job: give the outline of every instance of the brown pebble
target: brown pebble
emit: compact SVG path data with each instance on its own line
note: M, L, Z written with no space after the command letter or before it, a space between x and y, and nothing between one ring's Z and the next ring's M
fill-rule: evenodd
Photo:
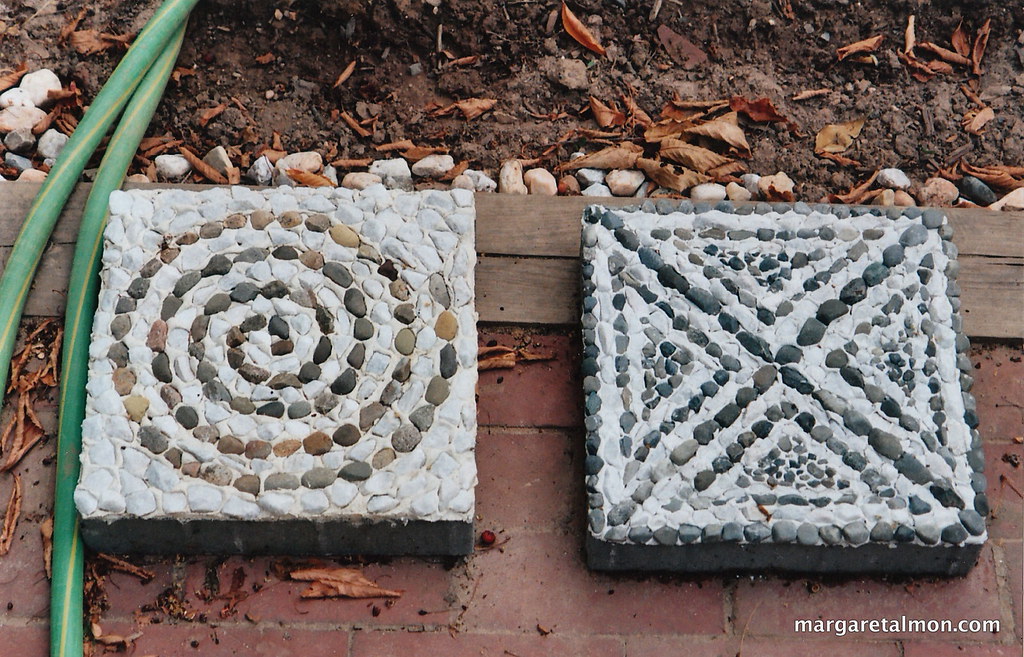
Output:
M116 392L120 395L124 396L130 394L136 382L136 377L133 371L125 367L121 367L114 370L112 374L112 378Z
M298 450L302 446L301 442L295 439L289 439L276 443L273 447L273 454L279 457L285 457L290 455Z
M271 344L271 353L276 356L288 354L292 352L294 348L294 343L290 340L280 340Z
M390 448L385 448L375 453L371 461L371 464L374 469L381 469L385 467L395 460L396 456L396 452Z
M434 329L436 336L444 340L451 340L455 337L458 327L457 321L454 315L448 311L444 311L437 318Z
M159 253L159 258L163 263L168 264L174 260L180 253L180 249L173 247L167 247L169 248L162 249Z
M330 450L333 443L332 439L325 432L317 431L306 437L303 441L303 446L306 452L313 455L321 455L326 453Z
M409 299L409 289L407 284L403 280L399 279L391 282L389 285L389 292L395 299L403 301Z
M186 463L181 466L181 470L183 474L194 477L198 475L200 467L200 463L194 461L192 462Z
M252 440L245 444L244 451L244 455L250 459L255 458L264 459L271 454L271 446L268 442L260 440Z
M329 234L335 242L342 246L352 248L359 246L360 242L358 234L351 228L343 224L339 224L334 226L329 230Z
M894 204L897 206L905 206L909 207L916 206L916 203L910 194L903 190L896 190L894 194Z
M241 440L234 436L229 435L220 438L217 445L218 451L225 454L244 454L246 446Z
M237 347L246 341L246 337L239 327L233 325L228 331L225 337L226 344L230 347Z
M225 466L217 463L209 463L201 467L200 478L215 486L225 486L231 483L233 474L232 470Z
M316 270L322 268L324 264L324 259L323 255L316 251L303 251L299 257L299 261L308 268Z
M302 215L297 211L285 211L278 219L279 224L284 228L292 228L302 223Z
M242 475L232 484L237 490L254 495L258 494L260 490L260 480L258 476L254 475Z
M140 422L145 416L150 404L149 400L145 397L136 395L125 398L123 401L124 406L130 419L135 422Z
M246 224L246 219L244 215L237 213L229 216L224 220L224 227L230 229L236 229L244 227Z
M182 245L190 245L196 243L200 237L196 233L192 232L187 232L178 237L175 244Z
M168 325L163 319L156 319L152 324L146 342L146 346L156 352L161 352L165 350L166 342L168 331Z
M213 239L219 237L223 231L223 225L219 222L212 222L203 225L199 231L199 236L204 239Z
M177 389L170 385L164 385L161 389L160 394L161 398L167 406L173 409L182 402L182 395L177 390Z
M567 175L561 178L558 182L558 192L560 195L573 196L580 195L581 191L579 183L575 176Z
M170 448L163 455L172 466L179 469L181 466L182 453L180 449L176 448Z
M274 219L273 215L268 210L255 210L250 216L250 223L254 229L262 230L267 227Z
M193 436L197 439L209 443L215 443L220 437L219 431L216 427L208 425L203 425L201 426L197 426L193 431Z

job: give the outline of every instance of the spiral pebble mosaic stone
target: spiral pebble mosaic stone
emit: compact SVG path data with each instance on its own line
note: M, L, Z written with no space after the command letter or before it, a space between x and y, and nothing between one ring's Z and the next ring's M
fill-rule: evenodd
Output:
M92 340L81 476L75 499L90 536L117 531L116 520L339 521L355 525L384 521L400 526L414 520L471 526L474 506L476 407L476 315L474 307L474 214L472 194L462 190L404 193L376 186L363 191L283 188L261 191L238 187L196 192L177 190L114 192L105 240L101 289ZM344 552L338 545L322 550Z
M650 203L632 212L589 207L583 221L583 369L587 435L586 482L589 504L589 559L592 567L701 571L760 568L838 572L961 572L972 565L986 537L983 459L959 309L956 250L943 214L937 210L795 206L693 204Z

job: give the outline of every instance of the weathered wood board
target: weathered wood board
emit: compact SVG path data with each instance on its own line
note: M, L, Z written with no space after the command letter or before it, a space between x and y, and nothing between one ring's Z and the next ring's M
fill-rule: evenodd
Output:
M477 268L477 305L481 321L490 323L570 325L579 321L579 253L580 215L584 206L595 203L626 205L637 201L622 198L541 197L477 194L477 247L480 257ZM1024 221L1024 212L997 213L974 209L947 209L955 230L954 239L960 249L963 314L966 331L971 337L1024 339ZM27 315L54 316L62 314L70 265L80 214L90 186L80 184L57 225L26 308ZM3 265L39 185L27 183L0 183L0 269Z

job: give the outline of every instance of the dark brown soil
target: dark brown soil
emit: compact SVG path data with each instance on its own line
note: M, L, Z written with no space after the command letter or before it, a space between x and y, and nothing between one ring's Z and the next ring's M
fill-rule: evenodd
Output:
M373 145L408 138L420 145L447 146L456 159L493 171L506 158L535 158L573 128L598 128L586 107L589 95L618 102L620 93L632 89L639 105L654 117L674 94L686 100L766 96L801 128L795 135L778 125L757 124L746 127L753 154L747 168L761 174L785 171L797 182L797 196L808 200L845 189L878 167L898 166L919 183L961 155L973 165L1021 164L1024 159L1024 4L1017 0L790 0L796 20L784 17L785 0L721 0L705 3L666 1L655 21L648 20L653 0L575 0L569 4L608 49L601 58L580 47L551 16L560 5L550 0L441 0L437 10L426 0L328 0L323 3L207 0L195 9L179 64L195 71L170 87L149 134L171 134L199 152L216 145L233 146L237 165L271 142L276 131L287 151L317 149L328 158L378 157ZM137 31L156 7L155 0L68 1L30 0L1 4L0 69L27 60L31 68L50 66L67 82L74 79L89 99L116 64L117 52L82 57L57 39L60 28L84 6L91 10L78 29L95 29L118 34ZM980 137L965 133L959 121L973 106L959 87L970 79L965 69L924 82L914 80L896 56L910 14L916 14L917 38L950 47L949 37L961 20L970 35L988 18L993 26L977 90L997 115ZM849 120L866 115L865 129L846 155L863 163L860 169L824 161L813 154L814 136L823 125ZM709 60L691 71L671 60L656 35L662 24L699 45ZM430 116L430 108L473 97L498 99L494 110L475 120ZM886 36L875 65L836 61L836 47L877 34ZM556 81L560 58L578 58L587 64L588 89L569 89ZM371 137L359 137L338 116L341 110L360 120L378 115ZM578 140L561 144L545 162L552 167L584 144ZM200 113L223 102L231 107L203 127ZM830 93L805 101L790 100L797 92L828 87ZM355 59L356 71L340 88L331 88L339 73ZM449 60L476 55L480 59L470 66L451 66ZM554 122L531 115L567 114ZM269 53L273 60L261 65L256 58ZM444 53L437 51L439 29Z

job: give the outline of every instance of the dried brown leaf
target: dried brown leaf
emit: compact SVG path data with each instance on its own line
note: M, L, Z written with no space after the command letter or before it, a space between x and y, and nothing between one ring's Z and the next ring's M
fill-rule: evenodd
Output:
M962 127L971 134L980 135L984 132L984 126L995 117L994 111L989 107L985 107L979 110L972 110L966 113L961 122Z
M746 165L740 161L731 161L722 165L709 170L705 173L717 182L727 181L732 182L731 178L736 174L745 172L747 169Z
M623 126L626 122L626 115L616 107L607 105L595 97L590 95L589 101L591 112L598 125L605 128L615 126Z
M637 105L631 91L631 94L620 94L628 114L628 122L631 124L637 124L646 128L652 126L654 123L653 119L641 108Z
M136 577L144 584L152 580L155 576L153 572L124 560L108 554L102 553L97 553L96 557L101 560L107 562L114 569Z
M494 369L513 369L517 361L515 351L510 349L503 353L495 353L482 357L478 358L478 370L482 371Z
M255 57L256 62L261 65L266 65L271 63L276 60L276 56L271 52L267 52L263 54Z
M662 24L657 28L657 36L660 42L673 61L687 69L694 69L706 63L708 59L707 54L697 45L685 37L677 33L666 25Z
M965 66L971 66L971 60L955 52L942 47L930 42L919 42L917 47L932 53L944 61L953 64Z
M860 133L867 118L862 118L840 124L828 124L817 133L815 147L815 152L840 153L846 151Z
M222 103L210 108L208 108L200 112L198 116L198 122L201 127L205 127L209 122L221 114L228 108L228 104Z
M789 123L789 119L780 114L769 98L765 97L752 101L740 96L735 96L730 99L730 109L746 116L751 120L755 122L776 122Z
M845 194L837 195L831 193L828 197L828 201L832 203L851 204L858 204L868 193L879 173L877 169L867 180L859 185L853 187L850 191Z
M821 88L819 89L803 91L793 96L790 100L797 101L801 101L825 95L827 95L831 90L827 88Z
M638 157L643 153L643 148L638 145L628 142L620 145L607 147L599 151L572 160L561 165L559 170L574 170L582 168L617 169L628 169L634 166Z
M989 186L1001 191L1009 191L1017 188L1024 187L1024 179L1018 179L1024 175L1024 168L1020 167L975 167L962 160L961 166L964 173L976 177ZM1016 176L1012 175L1015 171Z
M374 133L364 127L353 117L347 112L343 112L339 115L345 122L355 133L361 137L369 137Z
M22 487L20 474L13 474L13 489L6 508L2 533L0 533L0 556L6 555L9 551L13 541L15 534L16 527L22 504Z
M329 179L322 175L298 169L291 168L286 170L287 176L300 185L311 187L335 187L335 184Z
M687 130L698 124L691 120L682 120L666 119L659 122L644 131L644 139L649 142L656 143L672 138L681 139ZM695 118L700 115L696 115L692 118Z
M981 64L991 31L991 19L987 19L978 31L971 51L972 73L975 75L981 75L983 71Z
M954 32L951 37L951 43L955 51L962 57L969 58L971 51L969 39L961 21Z
M884 39L884 35L878 35L852 43L837 50L837 59L841 61L852 55L860 53L868 53L876 51L880 46Z
M465 119L471 120L479 116L492 109L497 101L496 99L478 98L472 98L458 101L454 105L463 115Z
M13 70L0 75L0 93L10 88L19 83L20 79L28 72L28 65L24 61L19 64L17 68Z
M404 139L399 141L382 144L372 147L377 151L381 152L400 151L410 149L415 147L415 145L410 139Z
M706 173L710 170L735 161L733 159L702 147L672 138L662 141L659 156L663 159L678 163L702 173Z
M115 35L94 30L81 30L70 33L69 44L79 53L83 55L89 55L99 53L114 47L127 48L135 35Z
M88 13L88 7L83 7L78 14L70 19L61 30L58 37L58 43L64 43L73 32L77 30L78 26Z
M354 71L356 66L356 60L352 60L347 66L339 75L332 86L332 88L338 88L347 81Z
M194 170L204 178L216 184L224 185L228 184L226 178L217 170L205 162L189 149L185 147L179 149L180 154L188 160Z
M44 437L45 433L32 407L31 394L25 390L19 394L14 413L0 438L0 443L7 454L3 464L0 468L0 472L7 472L14 468L35 445Z
M40 531L43 550L44 567L47 579L52 579L52 547L53 527L54 525L52 516L49 516L40 523Z
M924 63L927 69L936 74L953 74L953 67L947 62L940 60L931 60Z
M916 44L915 19L915 15L910 15L908 18L904 36L904 46L903 53L907 54L912 52Z
M859 161L834 153L826 151L817 151L815 155L830 160L844 166L862 166Z
M351 568L309 568L292 571L289 576L294 580L311 582L311 586L300 595L303 599L336 597L359 598L402 597L403 591L386 589L364 577L360 570Z
M782 171L770 176L762 176L758 183L758 188L765 200L772 202L792 202L796 199L793 192L794 186L794 182Z
M919 81L926 82L935 76L936 71L932 70L926 63L916 57L912 54L897 53L899 60L910 69L911 76Z
M373 159L371 158L340 158L330 162L331 166L341 169L366 168L372 163Z
M750 148L743 131L738 124L736 112L731 112L708 122L685 130L686 134L705 136L723 142L736 149L740 155L746 157L750 155Z
M642 170L660 186L680 192L684 191L696 185L709 180L708 176L686 168L647 158L638 158L635 165Z
M561 6L561 17L564 29L575 40L586 48L600 55L604 55L606 51L604 47L603 48L590 31L563 2Z

